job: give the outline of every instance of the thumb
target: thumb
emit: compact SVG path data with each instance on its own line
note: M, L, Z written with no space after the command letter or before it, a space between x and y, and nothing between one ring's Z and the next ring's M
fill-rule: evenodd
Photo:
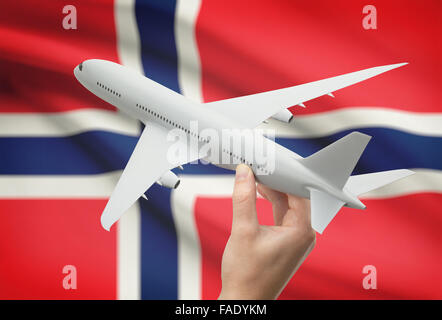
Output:
M256 188L255 179L252 170L247 166L243 164L239 164L236 169L235 183L232 197L233 207L233 222L232 229L237 228L255 228L258 224L256 212Z

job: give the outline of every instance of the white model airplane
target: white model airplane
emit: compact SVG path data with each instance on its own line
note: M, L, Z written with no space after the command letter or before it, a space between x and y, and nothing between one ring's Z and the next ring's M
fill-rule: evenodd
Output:
M274 148L274 168L258 163L243 151L230 147L220 146L218 152L233 161L227 164L212 159L205 148L211 141L200 134L201 130L208 129L215 130L221 138L223 129L252 129L271 117L288 123L293 116L287 108L294 105L301 105L305 102L323 95L333 95L334 91L357 83L404 65L405 63L381 66L287 88L202 104L194 102L183 96L121 65L108 61L92 59L83 62L74 69L75 76L82 85L97 96L144 123L145 128L101 216L102 226L107 230L148 190L153 183L157 182L165 187L176 188L180 180L171 170L184 164L203 158L217 165L234 170L238 162L246 163L251 167L258 181L274 189L285 193L294 194L311 200L312 227L321 234L343 205L364 210L364 205L357 196L412 174L410 170L396 170L367 174L350 176L355 166L371 137L358 132L351 133L321 150L308 157L304 158L265 137L263 139L264 143ZM187 138L197 140L196 144L182 144L191 155L173 163L169 162L168 151L175 143L166 137L171 129L181 129ZM199 130L195 130L189 123L197 120Z

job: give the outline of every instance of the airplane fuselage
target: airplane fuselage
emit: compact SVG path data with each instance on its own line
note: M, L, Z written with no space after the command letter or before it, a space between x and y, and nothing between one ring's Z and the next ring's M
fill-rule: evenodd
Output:
M300 196L309 199L311 188L323 191L345 202L347 206L362 209L366 207L345 189L341 190L333 186L324 179L307 168L299 161L302 157L262 135L263 150L274 150L272 165L255 162L256 157L252 156L246 152L244 146L246 139L243 132L235 129L244 128L240 119L232 119L206 107L202 104L195 102L153 81L146 77L118 64L102 60L87 60L75 68L74 74L83 86L100 98L113 105L130 116L139 120L146 124L154 123L169 130L180 129L191 139L195 139L200 147L209 142L214 142L201 134L205 130L212 130L219 138L223 137L223 130L229 130L242 144L242 148L236 149L230 144L218 143L218 157L204 158L215 165L232 170L241 162L249 165L255 174L257 181L279 191ZM221 161L227 157L229 162ZM197 125L197 129L192 123Z

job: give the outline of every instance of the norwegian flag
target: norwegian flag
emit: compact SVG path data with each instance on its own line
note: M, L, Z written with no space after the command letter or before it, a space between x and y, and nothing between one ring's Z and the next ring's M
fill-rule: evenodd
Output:
M0 3L0 299L215 299L219 293L221 256L230 231L233 173L208 165L187 165L181 173L182 183L174 192L156 185L147 192L149 200L139 200L109 233L101 228L99 218L109 196L136 143L141 128L139 122L127 118L83 88L73 76L73 68L85 59L98 58L121 63L196 101L206 102L290 86L380 65L409 61L408 66L336 92L334 98L325 96L306 103L307 108L292 107L296 121L289 125L272 121L267 125L276 129L277 142L306 157L355 129L373 136L354 173L364 173L403 168L415 170L416 175L365 195L366 211L344 208L318 238L315 248L281 294L280 299L441 299L442 227L442 117L440 105L441 1L376 1L377 29L366 29L362 26L364 1L297 1L109 0L57 2L46 0L28 0L25 5L17 0ZM76 7L77 29L63 29L63 7L69 4ZM366 290L362 285L365 265L376 267L377 289ZM77 288L66 290L63 285L65 265L76 268ZM265 224L272 224L271 207L267 201L258 199L259 220Z

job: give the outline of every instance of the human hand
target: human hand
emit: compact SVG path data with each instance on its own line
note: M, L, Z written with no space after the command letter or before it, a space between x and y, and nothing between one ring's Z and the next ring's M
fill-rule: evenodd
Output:
M263 197L272 202L274 221L274 226L267 226L259 225L256 210L256 187L254 175L248 166L241 164L236 169L235 185L232 198L233 204L233 220L231 234L225 248L222 260L222 288L219 299L276 299L315 245L315 231L311 228L310 215L310 201L296 196L284 194L271 189L263 185L258 185L258 191Z

